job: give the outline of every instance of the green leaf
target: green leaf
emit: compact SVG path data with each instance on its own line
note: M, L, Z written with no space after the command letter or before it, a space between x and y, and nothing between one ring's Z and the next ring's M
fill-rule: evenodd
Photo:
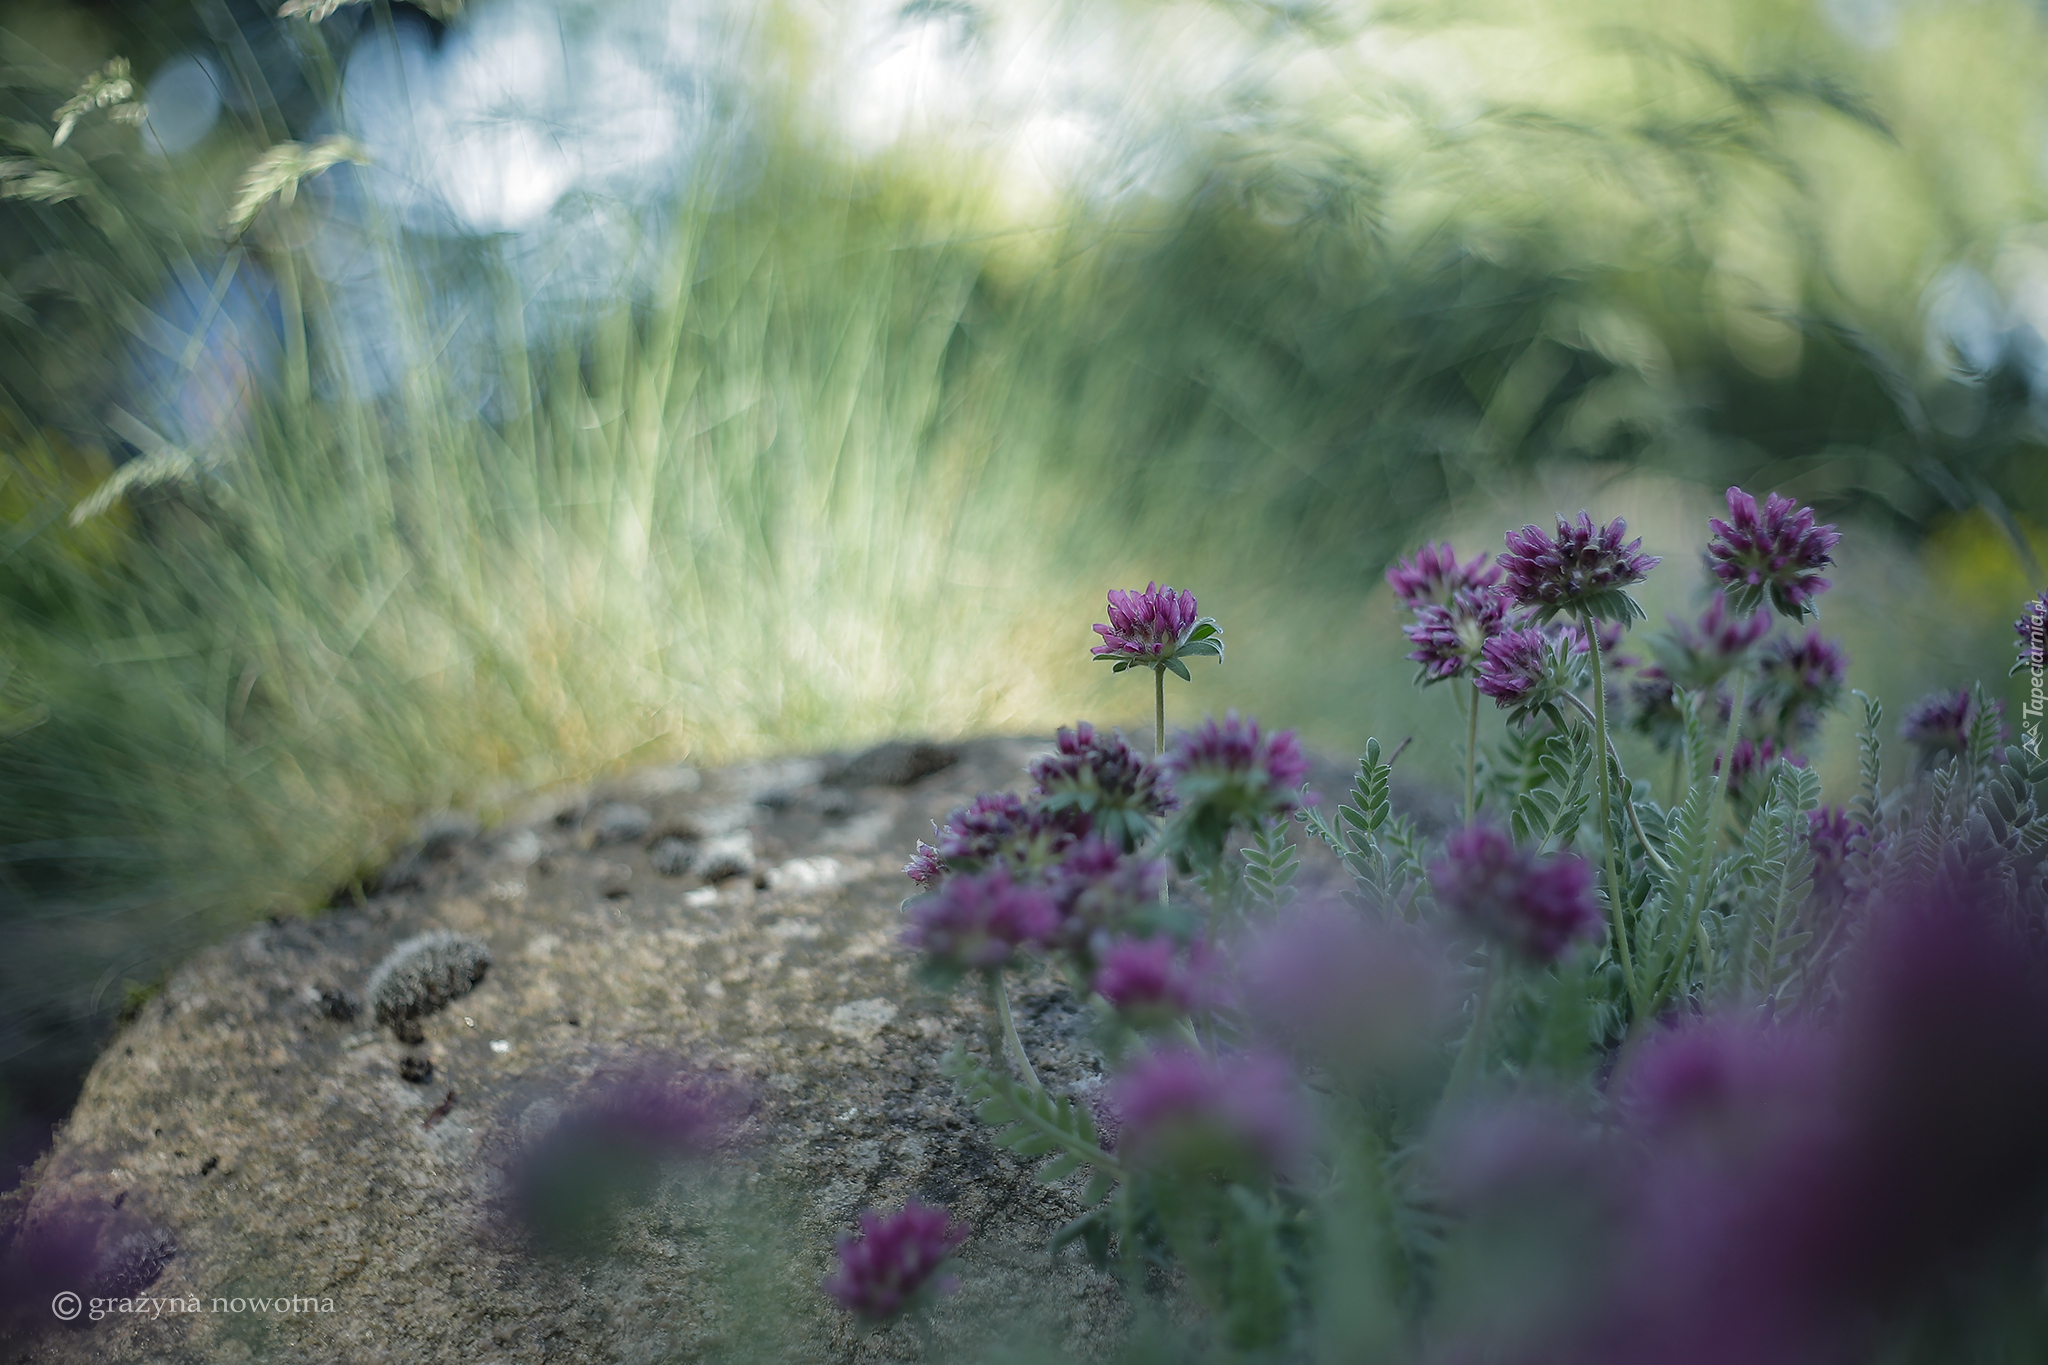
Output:
M1170 658L1165 661L1165 666L1176 674L1184 681L1192 681L1191 675L1185 664L1177 658Z
M1038 1172L1035 1180L1040 1184L1051 1185L1065 1178L1081 1167L1082 1163L1079 1157L1069 1153L1061 1156Z
M1081 1201L1084 1206L1094 1206L1107 1199L1115 1186L1114 1178L1105 1172L1098 1170L1090 1179L1081 1196Z

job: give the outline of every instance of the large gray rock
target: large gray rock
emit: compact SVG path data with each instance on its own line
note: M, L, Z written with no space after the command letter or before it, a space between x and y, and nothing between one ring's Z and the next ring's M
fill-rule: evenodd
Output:
M31 1331L26 1358L57 1361L651 1361L733 1356L800 1361L919 1359L925 1346L907 1325L862 1338L816 1287L859 1209L922 1197L973 1223L959 1291L935 1316L938 1353L980 1359L985 1342L1039 1340L1086 1358L1107 1352L1129 1314L1115 1286L1069 1253L1049 1262L1047 1235L1077 1211L1078 1178L1046 1188L990 1140L937 1069L948 1044L981 1039L982 1007L971 995L918 999L898 937L903 861L918 836L979 789L1016 785L1037 744L993 739L959 746L960 760L903 788L871 787L851 806L814 799L823 765L792 761L611 787L534 804L528 818L419 862L415 883L359 908L263 925L190 961L97 1062L74 1114L30 1185L30 1217L105 1208L172 1253L143 1293L210 1311L123 1314ZM503 1213L508 1164L593 1075L654 1055L686 1058L752 1097L738 1141L704 1163L676 1166L664 1184L614 1221L594 1253L575 1259L534 1252ZM495 962L477 989L420 1020L426 1043L413 1049L331 1002L364 994L369 973L397 943L432 930L466 935L487 945ZM760 873L720 880L656 875L638 844L587 845L576 816L626 797L648 808L651 828L750 840ZM1089 1086L1095 1070L1073 998L1047 978L1021 991L1022 1024L1043 1076L1054 1089ZM293 1296L318 1308L252 1310L255 1296ZM400 1079L407 1056L432 1061L426 1084ZM240 1298L246 1311L211 1311L214 1301Z

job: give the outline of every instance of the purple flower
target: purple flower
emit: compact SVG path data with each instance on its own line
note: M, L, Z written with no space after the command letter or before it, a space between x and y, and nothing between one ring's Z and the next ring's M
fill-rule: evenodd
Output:
M1676 686L1660 666L1652 665L1642 669L1628 684L1624 697L1629 728L1651 739L1660 751L1670 751L1683 742L1684 731L1683 713L1678 704Z
M1761 779L1767 780L1774 764L1781 758L1798 768L1808 767L1808 760L1804 755L1783 750L1771 736L1756 738L1745 736L1737 740L1728 772L1727 793L1731 799L1742 800L1750 796L1761 798L1763 791L1751 785ZM1722 766L1722 755L1716 754L1713 771L1719 772Z
M1137 665L1171 669L1185 679L1190 678L1182 658L1208 655L1222 661L1225 645L1213 619L1198 616L1195 595L1149 582L1145 590L1113 590L1108 593L1109 623L1091 627L1105 641L1090 651L1096 659L1113 662L1115 673Z
M1631 1128L1650 1139L1692 1147L1696 1153L1736 1160L1781 1135L1785 1126L1799 1123L1814 1094L1824 1086L1830 1057L1817 1034L1807 1027L1765 1024L1747 1016L1714 1017L1653 1033L1627 1055L1614 1081L1620 1108Z
M933 897L911 906L903 942L925 952L931 964L943 971L1001 968L1019 948L1049 940L1059 929L1059 917L1051 894L1043 888L1016 884L1005 866L998 864L983 873L951 876Z
M936 847L919 839L912 857L902 869L906 876L921 888L927 890L935 889L947 870Z
M1292 1075L1284 1059L1262 1052L1233 1054L1213 1060L1193 1051L1169 1050L1147 1055L1113 1081L1109 1097L1120 1120L1118 1154L1138 1164L1170 1167L1183 1174L1205 1173L1246 1180L1293 1168L1307 1146L1310 1126Z
M1167 1025L1215 1002L1215 961L1206 946L1198 942L1189 949L1184 961L1179 960L1179 945L1170 937L1161 935L1146 939L1122 939L1107 947L1093 981L1093 989L1111 1003L1128 1021L1139 1027Z
M1419 613L1425 606L1450 604L1458 593L1470 591L1482 595L1501 581L1500 567L1487 565L1488 556L1483 552L1466 564L1459 564L1455 550L1447 543L1428 543L1412 557L1398 562L1386 571L1385 579L1402 603Z
M2041 670L2048 667L2048 588L2027 603L2014 625L2019 640L2017 660L2010 672L2016 674L2025 670Z
M1500 633L1485 641L1477 667L1476 686L1481 693L1495 700L1503 710L1540 706L1553 689L1554 657L1551 639L1540 629L1531 628Z
M1829 587L1829 581L1819 572L1832 563L1830 552L1842 538L1833 525L1816 526L1814 510L1772 492L1760 511L1754 497L1731 485L1726 494L1729 520L1709 519L1714 535L1707 550L1711 572L1726 584L1732 606L1746 615L1756 612L1767 596L1777 613L1796 618L1812 613L1812 599Z
M1808 812L1809 849L1813 862L1812 880L1816 891L1825 894L1837 894L1843 889L1847 861L1856 840L1868 836L1869 831L1861 822L1853 820L1841 806L1824 806Z
M1923 764L1967 751L1970 734L1977 722L1976 699L1968 688L1951 692L1936 692L1925 697L1908 709L1901 723L1900 734L1920 750ZM1991 702L1995 714L2003 715L2003 701ZM1999 724L1999 737L2002 741L2009 734L2006 726Z
M694 1072L674 1058L650 1056L592 1079L542 1130L532 1133L508 1171L509 1211L528 1232L550 1242L577 1241L597 1231L618 1193L643 1191L657 1178L662 1161L708 1155L729 1141L749 1105L744 1094L729 1085Z
M1095 951L1113 935L1140 931L1158 907L1167 869L1163 861L1131 856L1109 841L1093 836L1074 845L1049 875L1049 887L1062 922L1057 941L1076 956L1085 972L1092 970Z
M1753 708L1761 718L1766 710L1776 711L1769 724L1786 741L1810 735L1818 728L1820 713L1836 704L1846 679L1848 659L1840 644L1824 639L1817 628L1809 628L1803 636L1774 638L1765 645L1761 661L1762 685Z
M953 811L945 827L937 832L937 854L946 870L975 871L1001 860L1024 875L1044 870L1090 829L1090 816L1074 808L1048 809L1011 792L979 794L969 806Z
M934 1277L949 1257L970 1237L968 1225L954 1223L946 1209L922 1205L913 1197L899 1213L886 1216L871 1208L860 1213L861 1234L842 1236L837 1245L838 1270L823 1281L822 1288L846 1310L875 1323L885 1323L931 1299L949 1294L959 1286L953 1276Z
M1718 592L1695 626L1675 617L1666 617L1670 629L1656 638L1652 645L1661 671L1678 685L1694 691L1710 687L1740 665L1751 648L1771 630L1768 616L1730 614L1726 595Z
M1439 903L1453 919L1506 945L1535 962L1552 962L1564 954L1576 940L1598 938L1604 931L1604 918L1594 898L1592 869L1582 858L1567 854L1539 858L1516 847L1508 834L1492 826L1476 824L1450 835L1443 858L1428 870Z
M1188 810L1190 828L1196 837L1218 848L1231 823L1255 824L1293 811L1299 803L1295 792L1308 778L1309 766L1292 729L1263 735L1256 721L1231 711L1220 724L1212 715L1198 731L1177 733L1166 754L1163 769L1177 800Z
M1390 928L1369 921L1348 905L1311 904L1262 929L1244 946L1241 997L1248 1014L1268 1033L1298 1047L1348 1082L1399 1069L1429 1054L1442 1030L1450 993L1440 960Z
M1662 560L1640 553L1641 539L1624 544L1625 522L1618 518L1605 527L1596 528L1583 510L1572 524L1559 517L1555 536L1547 536L1533 524L1506 535L1507 550L1497 560L1505 575L1505 590L1516 604L1535 611L1543 621L1558 613L1586 608L1597 618L1627 622L1640 617L1641 609L1624 590L1640 581Z
M1428 683L1458 677L1478 662L1487 641L1506 629L1506 601L1496 589L1459 589L1447 604L1424 603L1416 607L1416 621L1403 627L1403 633L1416 648L1404 657L1422 665L1421 678Z
M1132 850L1150 832L1153 819L1172 809L1172 797L1158 786L1158 769L1131 749L1118 731L1103 736L1084 720L1073 730L1062 728L1056 733L1056 751L1032 761L1029 770L1035 784L1033 800L1040 809L1050 811L1073 810L1091 819L1096 832Z

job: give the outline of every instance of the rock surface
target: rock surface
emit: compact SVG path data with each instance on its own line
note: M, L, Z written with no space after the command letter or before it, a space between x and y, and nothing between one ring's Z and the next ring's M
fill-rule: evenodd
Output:
M177 1247L142 1293L206 1311L119 1313L58 1327L44 1312L8 1357L52 1361L651 1361L723 1357L821 1361L922 1359L926 1346L908 1325L862 1338L816 1287L859 1210L921 1197L973 1223L958 1293L936 1314L935 1353L973 1359L994 1332L1012 1346L1031 1336L1085 1359L1106 1352L1129 1314L1115 1285L1069 1252L1047 1261L1048 1234L1078 1211L1079 1177L1043 1188L976 1123L937 1066L951 1041L979 1042L982 1010L972 995L919 996L897 940L903 863L915 840L978 790L1019 786L1037 742L986 739L957 746L957 760L894 785L929 755L836 766L793 760L700 774L669 768L545 802L486 835L445 820L388 893L366 904L260 926L191 960L97 1062L74 1114L32 1182L31 1211L105 1208ZM738 1085L752 1100L738 1140L706 1163L678 1171L610 1225L607 1245L579 1260L534 1252L503 1213L507 1169L523 1137L597 1074L647 1056L675 1056ZM337 1003L361 998L370 970L401 940L441 929L483 941L496 961L475 991L421 1021L426 1045L410 1049ZM1049 1086L1085 1088L1095 1073L1078 1004L1048 977L1019 990L1020 1023ZM214 1300L293 1295L322 1309L211 1311ZM426 1084L400 1078L413 1053L433 1063ZM699 847L680 876L673 839ZM844 799L847 774L878 779Z
M39 1307L4 1358L55 1362L880 1360L977 1359L1033 1344L1084 1361L1112 1353L1132 1315L1118 1286L1069 1251L1049 1261L1048 1236L1076 1213L1085 1172L1049 1187L995 1144L938 1069L952 1042L982 1053L984 1005L966 990L941 999L919 991L899 939L904 863L916 840L979 791L1018 787L1044 741L984 739L947 747L897 744L846 760L786 760L702 773L674 766L543 799L488 834L454 816L437 820L371 902L257 927L187 963L97 1061L76 1110L30 1182L23 1226L106 1210L101 1294L114 1286L200 1311L115 1312L61 1326ZM517 1157L595 1082L653 1059L678 1061L742 1092L749 1108L735 1141L707 1160L670 1164L661 1183L606 1222L602 1243L573 1257L536 1249L506 1212ZM962 1289L936 1312L929 1342L908 1324L865 1336L819 1292L835 1243L866 1206L895 1209L911 1196L946 1207L975 1229L960 1255ZM438 930L480 941L494 960L481 985L421 1020L424 1045L405 1047L365 1007L368 976L396 944ZM1022 1035L1050 1089L1086 1095L1100 1084L1083 1006L1048 973L1013 987ZM1346 772L1318 764L1316 786L1336 797ZM299 1306L258 1311L247 1300L295 1296ZM1319 847L1303 846L1305 871L1330 862Z

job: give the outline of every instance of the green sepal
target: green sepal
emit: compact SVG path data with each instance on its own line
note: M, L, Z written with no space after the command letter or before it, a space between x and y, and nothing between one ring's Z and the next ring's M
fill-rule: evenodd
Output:
M1172 671L1184 681L1192 681L1191 675L1185 664L1177 658L1169 658L1164 661L1164 666Z

